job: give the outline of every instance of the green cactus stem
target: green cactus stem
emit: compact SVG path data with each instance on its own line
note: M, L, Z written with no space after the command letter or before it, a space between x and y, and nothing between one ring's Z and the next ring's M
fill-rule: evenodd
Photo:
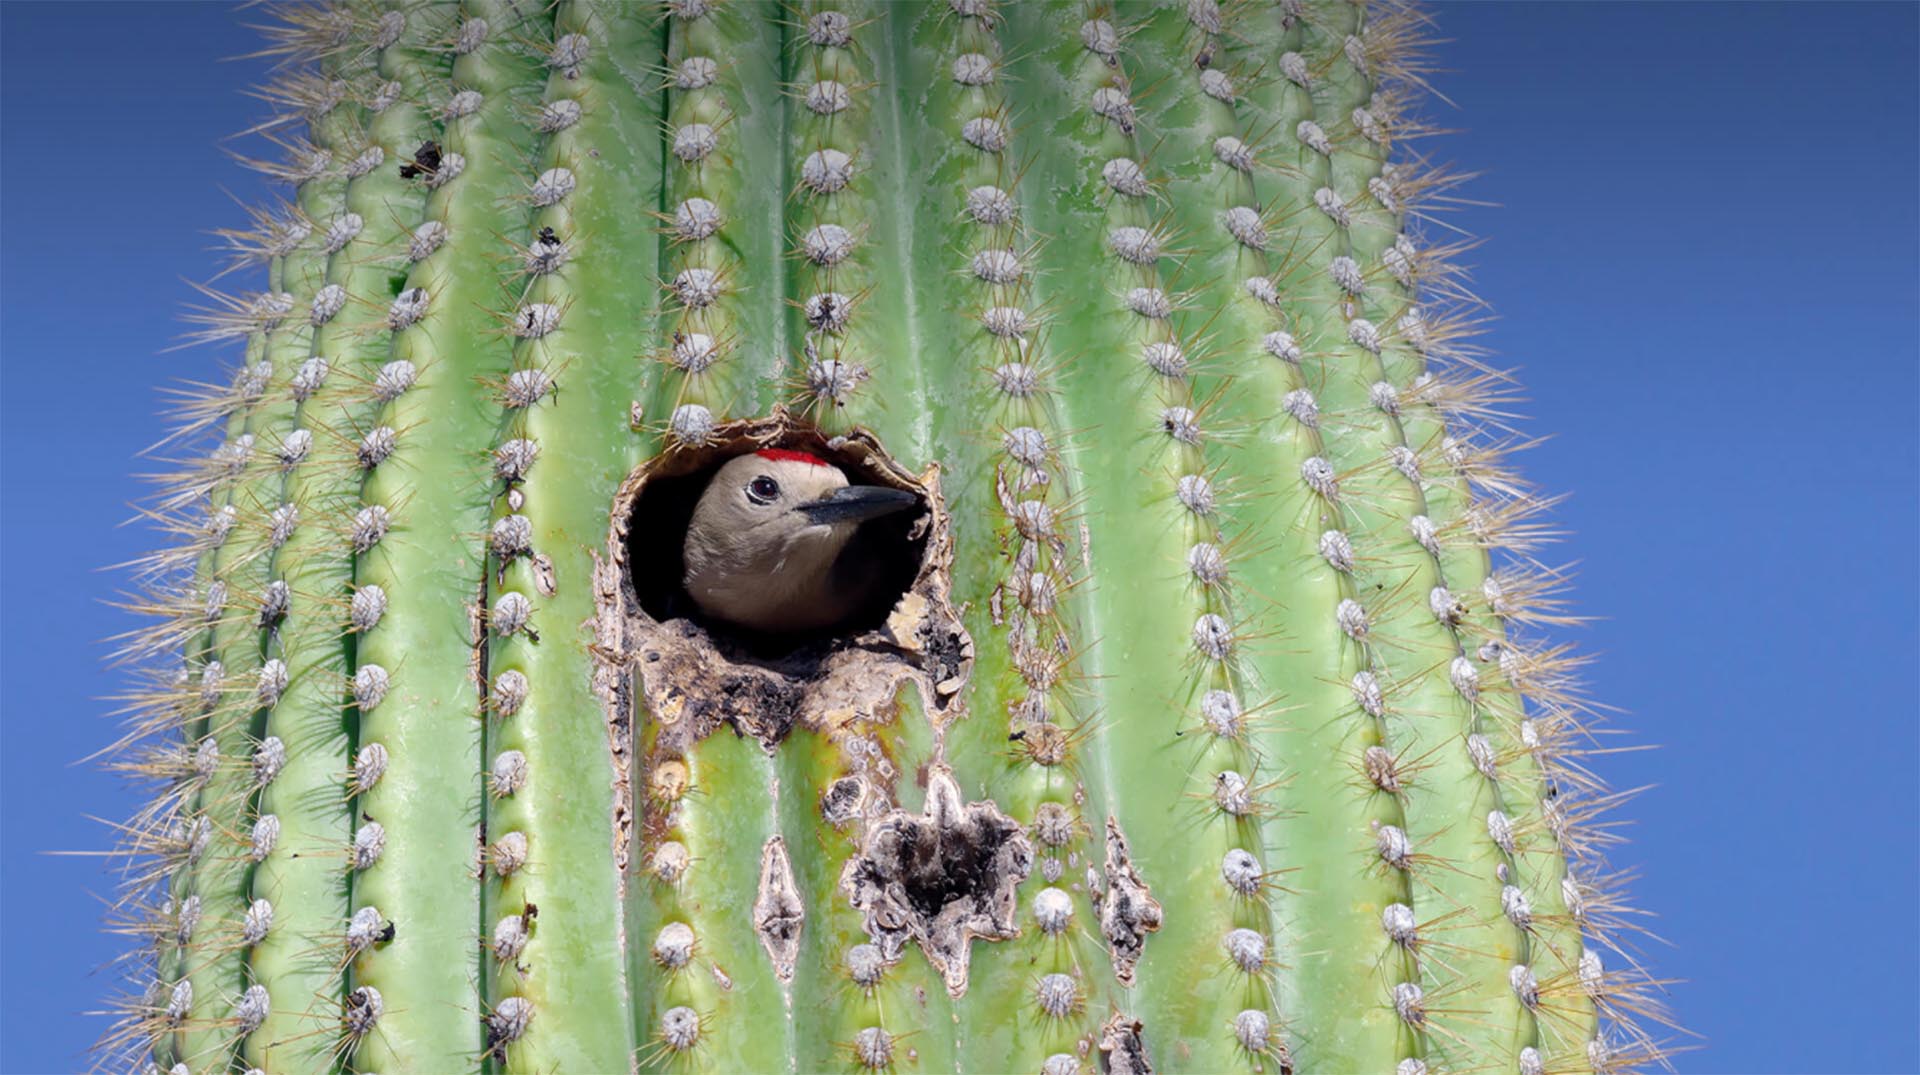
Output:
M267 51L284 61L264 130L289 156L257 163L293 192L227 235L239 265L265 265L265 292L212 298L195 335L244 345L239 376L187 401L182 443L219 442L170 478L150 514L181 540L140 567L157 619L127 650L149 668L123 767L156 779L155 802L126 828L137 861L119 925L143 941L141 972L101 1061L171 1071L1613 1072L1660 1061L1664 1013L1630 953L1593 816L1615 802L1581 760L1577 658L1538 630L1564 623L1554 573L1531 566L1544 500L1513 474L1496 427L1510 390L1477 359L1457 249L1424 234L1425 205L1458 180L1400 147L1421 133L1425 16L1396 3L1308 0L552 3L345 0L282 11ZM702 483L727 457L775 448L809 453L918 505L863 531L867 567L897 585L893 602L820 635L767 639L701 621L679 586L680 542Z

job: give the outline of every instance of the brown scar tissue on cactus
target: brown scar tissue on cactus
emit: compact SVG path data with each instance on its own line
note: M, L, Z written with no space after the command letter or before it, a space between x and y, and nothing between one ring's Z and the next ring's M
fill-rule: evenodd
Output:
M1547 505L1504 456L1511 381L1483 363L1458 240L1429 224L1461 177L1423 156L1428 17L1392 0L1042 0L1038 2L342 0L271 8L264 169L287 191L225 236L255 291L214 295L194 334L236 347L236 376L190 403L180 445L194 451L150 508L172 545L137 568L156 620L127 647L141 674L122 765L153 780L155 797L124 829L133 864L118 915L141 948L100 1065L163 1072L961 1071L966 1072L1616 1072L1660 1063L1670 1021L1634 952L1635 913L1605 865L1614 795L1592 773L1579 657L1545 633L1565 622L1558 573L1535 565Z

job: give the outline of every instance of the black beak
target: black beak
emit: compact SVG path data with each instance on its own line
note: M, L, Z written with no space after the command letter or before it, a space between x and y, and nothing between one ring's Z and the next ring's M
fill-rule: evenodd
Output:
M795 509L815 525L830 525L863 521L905 510L918 504L917 496L909 492L889 487L871 486L848 486L836 490L826 498L798 505Z

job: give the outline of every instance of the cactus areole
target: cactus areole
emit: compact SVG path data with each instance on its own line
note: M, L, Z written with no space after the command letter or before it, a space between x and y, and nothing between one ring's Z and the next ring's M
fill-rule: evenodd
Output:
M1610 1072L1658 1060L1658 1042L1627 1017L1659 1013L1616 932L1633 921L1603 872L1605 792L1584 765L1572 658L1533 629L1560 620L1557 575L1532 566L1541 504L1500 456L1507 382L1475 360L1472 299L1444 235L1419 225L1455 178L1400 147L1422 133L1423 16L1376 0L525 3L345 1L276 11L271 172L287 193L224 236L264 289L214 298L196 334L245 348L235 379L188 403L180 468L151 511L177 541L140 569L158 619L128 647L144 672L124 765L156 780L156 799L128 827L133 885L117 910L144 954L101 1055L108 1066L172 1072ZM687 531L702 489L731 458L834 467L860 490L817 519L860 528L837 565L874 587L861 608L790 633L740 628L688 599Z

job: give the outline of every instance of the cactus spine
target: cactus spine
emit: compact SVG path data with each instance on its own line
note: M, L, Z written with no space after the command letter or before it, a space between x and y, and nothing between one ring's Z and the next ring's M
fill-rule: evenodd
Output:
M1526 630L1560 621L1552 571L1529 569L1541 503L1500 458L1504 380L1476 361L1459 269L1413 225L1452 177L1392 151L1419 133L1422 16L1399 5L1307 2L614 3L469 1L288 8L269 38L298 69L270 89L294 199L228 236L269 278L262 294L218 298L202 334L245 341L237 380L189 404L189 432L225 427L219 448L178 475L153 512L184 541L142 568L161 618L129 653L176 666L137 694L137 731L158 736L127 763L163 786L127 833L142 859L125 912L153 954L104 1055L186 1072L242 1070L1616 1071L1659 1059L1650 980L1601 962L1632 919L1598 871L1608 796L1582 763L1572 658ZM801 442L927 498L917 573L888 620L841 644L756 663L647 607L644 549L671 548L671 487L726 453Z

